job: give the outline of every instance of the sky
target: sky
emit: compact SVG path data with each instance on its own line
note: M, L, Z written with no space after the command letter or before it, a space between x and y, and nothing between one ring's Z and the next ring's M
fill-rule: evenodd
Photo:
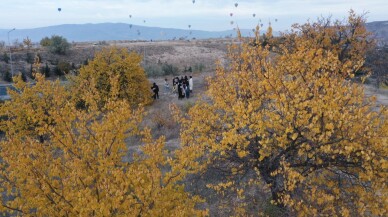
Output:
M233 29L235 27L250 29L261 23L266 27L270 23L274 30L283 31L289 29L293 23L304 23L308 20L314 21L320 16L344 20L351 8L359 14L366 13L367 22L388 20L388 0L195 0L195 4L192 0L0 0L0 29L26 29L64 24L107 23L124 23L154 27L159 27L216 31Z

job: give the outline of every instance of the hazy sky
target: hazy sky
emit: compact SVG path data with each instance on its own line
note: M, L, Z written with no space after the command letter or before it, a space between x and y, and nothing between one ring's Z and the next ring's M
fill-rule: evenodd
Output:
M258 24L259 20L266 25L270 22L275 30L288 30L291 24L304 22L308 19L313 20L322 15L326 17L330 15L335 18L342 19L346 17L349 10L353 9L358 13L368 12L367 16L368 22L388 20L388 0L195 0L195 4L190 0L0 0L0 29L23 28L32 28L64 24L72 24L118 22L149 26L180 28L188 29L188 25L191 25L191 29L202 30L224 30L231 29L237 25L241 28L253 28ZM237 2L239 7L234 7ZM57 8L61 8L60 13Z

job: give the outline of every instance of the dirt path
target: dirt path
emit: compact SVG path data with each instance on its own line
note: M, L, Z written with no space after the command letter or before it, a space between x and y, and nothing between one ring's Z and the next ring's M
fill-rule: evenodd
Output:
M388 90L384 89L378 89L375 87L371 85L365 85L365 92L366 96L370 97L371 96L376 96L376 101L377 105L383 105L388 106Z

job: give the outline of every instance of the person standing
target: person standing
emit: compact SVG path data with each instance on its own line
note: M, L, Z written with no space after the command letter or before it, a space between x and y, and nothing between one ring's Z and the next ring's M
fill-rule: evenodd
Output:
M159 89L158 85L155 84L157 83L153 83L153 86L150 88L152 89L154 93L153 98L155 99L159 99L159 94L158 96Z
M167 78L165 78L164 89L165 87L165 92L168 93L170 92L170 89L169 84Z
M190 90L188 85L184 85L185 89L185 95L187 99L189 98L190 94Z
M173 78L173 93L177 93L178 79L179 81L178 77L174 77L176 78Z
M192 94L193 86L193 80L192 76L190 76L189 81L189 89Z
M179 82L177 87L178 91L178 99L182 99L183 98L182 95L183 97L182 88L182 84L180 83Z

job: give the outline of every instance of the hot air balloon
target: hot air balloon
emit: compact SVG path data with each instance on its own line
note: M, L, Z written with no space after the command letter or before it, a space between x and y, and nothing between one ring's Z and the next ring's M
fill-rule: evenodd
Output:
M255 17L257 15L255 13L251 16Z
M230 13L231 18L233 15L233 13Z
M189 28L191 28L191 25L188 25Z
M233 4L236 6L234 7L238 7L238 3Z
M234 21L230 21L230 24L233 25L234 23Z
M255 32L255 29L252 29L252 32Z
M129 18L132 18L132 15L129 15Z
M193 5L195 2L195 0L192 0Z
M143 20L144 23L146 23L146 20Z
M275 19L275 22L279 21L277 20L279 19Z
M58 12L61 12L61 8L58 8Z

